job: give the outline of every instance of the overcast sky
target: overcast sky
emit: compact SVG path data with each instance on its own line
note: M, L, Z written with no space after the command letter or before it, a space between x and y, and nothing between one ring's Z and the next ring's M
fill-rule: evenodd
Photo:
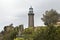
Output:
M14 26L19 26L17 25L23 24L25 26L23 27L28 27L28 12L31 5L34 9L35 19L35 26L39 26L43 25L43 21L41 20L42 14L45 14L43 13L47 10L54 9L58 11L59 13L60 11L60 0L0 0L0 31L3 30L3 27L12 23L13 23Z

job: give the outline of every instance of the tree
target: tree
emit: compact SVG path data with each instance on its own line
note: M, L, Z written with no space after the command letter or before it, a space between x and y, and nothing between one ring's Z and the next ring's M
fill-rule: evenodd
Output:
M43 21L45 25L55 24L57 22L58 18L58 14L55 10L51 9L50 11L46 11L44 15L43 13L43 18L41 18Z
M56 29L58 28L54 27L56 26L50 25L47 30L47 40L56 40L55 37L57 38L56 35Z
M12 39L16 38L17 32L14 30L10 31L9 33L5 33L4 37L3 35L3 40L14 40Z
M11 24L9 25L4 27L4 31L1 33L5 34L3 36L3 40L14 40L12 39L16 38L17 32L16 28L14 28L13 24Z

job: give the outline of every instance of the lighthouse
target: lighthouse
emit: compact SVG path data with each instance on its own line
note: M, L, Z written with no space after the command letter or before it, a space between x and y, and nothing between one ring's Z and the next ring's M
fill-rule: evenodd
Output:
M34 17L33 8L31 7L29 8L28 19L28 27L34 27Z

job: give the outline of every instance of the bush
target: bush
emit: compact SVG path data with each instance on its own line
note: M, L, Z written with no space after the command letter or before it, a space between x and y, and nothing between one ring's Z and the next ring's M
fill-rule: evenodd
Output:
M13 39L16 40L24 40L24 38L15 38L17 39Z

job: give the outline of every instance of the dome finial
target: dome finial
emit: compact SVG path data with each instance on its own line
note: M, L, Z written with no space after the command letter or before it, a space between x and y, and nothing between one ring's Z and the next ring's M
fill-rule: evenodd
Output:
M32 8L32 6L29 7Z

